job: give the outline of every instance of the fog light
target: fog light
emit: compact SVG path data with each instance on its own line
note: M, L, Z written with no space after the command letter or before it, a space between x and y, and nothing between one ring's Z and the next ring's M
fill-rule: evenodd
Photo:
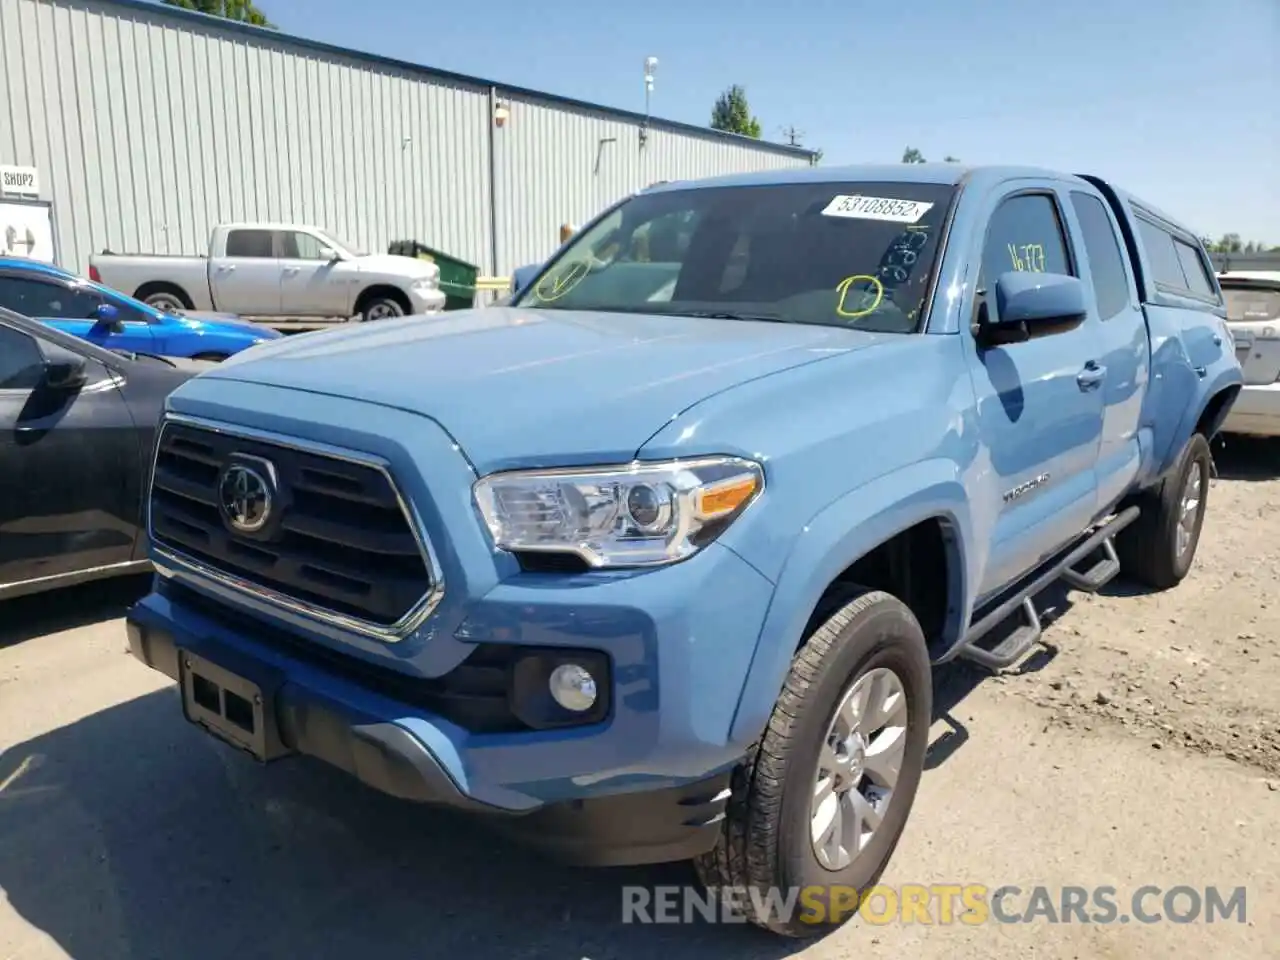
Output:
M588 670L577 664L568 663L557 666L550 675L548 683L551 695L560 706L572 712L583 712L589 710L595 704L597 696L596 682Z

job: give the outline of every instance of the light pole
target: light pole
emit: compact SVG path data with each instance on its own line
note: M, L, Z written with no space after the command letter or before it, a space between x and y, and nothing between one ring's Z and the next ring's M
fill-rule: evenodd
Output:
M650 116L650 106L655 74L658 61L657 57L649 56L644 60L645 107L643 124L640 130L640 142L642 147L647 141L647 135Z

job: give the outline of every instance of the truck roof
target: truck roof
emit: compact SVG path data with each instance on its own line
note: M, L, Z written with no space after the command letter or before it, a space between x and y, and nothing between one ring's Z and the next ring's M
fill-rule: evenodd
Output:
M262 230L285 231L306 230L326 232L324 229L313 224L296 222L258 221L223 222L218 224L213 229L222 231L249 229Z
M1074 176L1047 169L1027 166L971 165L956 163L892 164L864 164L830 167L806 167L727 175L690 181L675 181L654 185L650 190L659 191L696 188L811 183L899 182L950 185L976 180L991 182L1027 177L1075 180Z

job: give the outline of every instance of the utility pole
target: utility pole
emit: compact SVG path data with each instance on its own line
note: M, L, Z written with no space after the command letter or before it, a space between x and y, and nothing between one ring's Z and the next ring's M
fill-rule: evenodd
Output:
M788 139L789 145L794 146L801 146L804 133L793 126L788 126L781 129L783 136Z

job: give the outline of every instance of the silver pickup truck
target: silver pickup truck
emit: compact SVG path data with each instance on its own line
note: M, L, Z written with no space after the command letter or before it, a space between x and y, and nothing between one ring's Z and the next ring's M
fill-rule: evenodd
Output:
M90 258L89 271L91 279L130 294L160 309L212 311L251 317L355 317L364 320L441 312L446 299L439 287L439 268L433 263L404 256L364 254L314 226L270 223L233 223L216 226L211 234L208 256L122 255L106 251Z

